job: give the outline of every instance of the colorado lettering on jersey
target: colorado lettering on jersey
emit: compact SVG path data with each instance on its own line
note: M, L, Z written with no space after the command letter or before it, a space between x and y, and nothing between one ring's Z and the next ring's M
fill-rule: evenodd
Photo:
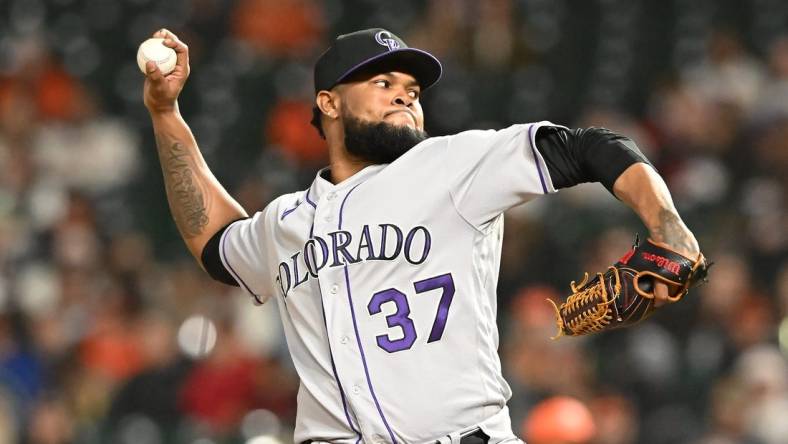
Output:
M283 297L287 297L290 291L312 278L316 278L323 267L338 267L363 261L384 260L394 260L402 256L409 264L418 265L427 260L431 247L431 234L425 226L416 226L405 232L399 227L393 224L379 224L376 229L365 224L356 238L349 231L339 230L328 233L326 238L314 236L307 241L301 250L297 251L286 260L279 263L276 278Z

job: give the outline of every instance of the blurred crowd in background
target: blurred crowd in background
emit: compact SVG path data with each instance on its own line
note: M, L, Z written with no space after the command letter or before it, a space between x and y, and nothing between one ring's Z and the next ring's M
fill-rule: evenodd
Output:
M554 311L544 299L565 297L570 281L604 268L630 247L635 232L647 234L633 213L597 184L576 187L512 210L507 216L499 294L500 351L505 375L515 391L510 403L514 428L531 444L684 444L788 444L788 43L788 3L783 0L596 0L346 0L8 0L0 2L0 443L255 444L291 442L297 383L273 303L257 308L238 289L212 282L188 254L170 219L135 57L137 45L162 26L171 29L190 46L192 74L179 103L213 172L251 214L278 194L306 188L326 159L324 143L309 124L313 100L312 64L334 35L368 27L388 27L412 45L431 51L444 62L445 78L423 96L427 129L433 136L544 119L571 126L605 126L633 138L667 180L681 214L714 264L708 284L634 328L578 339L549 340L555 333Z

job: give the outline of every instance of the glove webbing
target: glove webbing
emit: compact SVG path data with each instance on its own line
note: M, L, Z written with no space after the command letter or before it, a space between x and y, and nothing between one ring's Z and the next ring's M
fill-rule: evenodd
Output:
M597 277L592 285L587 286L589 276L587 272L579 285L572 281L570 285L573 293L559 308L551 299L547 299L556 311L558 334L550 339L556 339L564 335L564 328L569 329L574 335L591 334L602 330L610 323L613 318L612 314L615 308L615 301L620 294L621 286L619 273L617 269L611 266L609 269L615 277L615 283L613 289L615 293L611 297L608 293L602 273L597 273ZM570 320L564 323L564 317L570 317ZM562 318L561 313L565 313Z

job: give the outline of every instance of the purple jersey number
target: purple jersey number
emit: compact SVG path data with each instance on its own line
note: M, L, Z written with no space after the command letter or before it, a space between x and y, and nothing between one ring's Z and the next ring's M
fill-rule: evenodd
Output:
M410 308L405 294L394 288L391 288L374 294L368 305L370 315L381 313L381 304L388 302L394 302L397 308L396 312L386 317L388 327L391 328L398 326L402 329L404 335L401 339L391 340L388 335L380 335L376 336L377 344L383 349L391 353L411 348L416 339L416 333L413 322L408 316L410 313Z
M397 309L396 312L386 317L388 328L401 327L403 334L402 338L393 340L387 335L378 335L376 339L379 347L390 353L410 349L415 342L417 335L413 321L409 316L410 310L406 294L394 288L390 288L374 294L368 305L368 310L371 316L380 313L382 304L393 301ZM431 343L440 340L443 334L448 317L449 308L453 299L455 288L452 275L448 273L413 283L416 293L423 293L439 288L443 289L434 322L427 342Z
M455 291L453 279L450 273L441 275L420 281L415 282L414 287L417 293L422 293L436 289L442 288L443 292L438 307L434 323L427 342L429 343L440 340L443 334L448 317L448 313Z

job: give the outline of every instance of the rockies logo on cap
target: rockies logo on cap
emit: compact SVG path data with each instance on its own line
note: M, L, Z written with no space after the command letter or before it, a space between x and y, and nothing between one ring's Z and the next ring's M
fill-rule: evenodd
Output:
M388 31L381 31L375 34L375 39L378 44L389 47L389 52L400 48L400 43L392 37Z
M440 63L434 56L425 51L415 48L410 48L403 40L393 33L383 28L371 28L337 36L330 47L321 55L315 65L314 74L316 95L320 90L327 90L351 77L355 73L364 69L396 70L412 74L419 83L423 91L439 80L442 70Z

